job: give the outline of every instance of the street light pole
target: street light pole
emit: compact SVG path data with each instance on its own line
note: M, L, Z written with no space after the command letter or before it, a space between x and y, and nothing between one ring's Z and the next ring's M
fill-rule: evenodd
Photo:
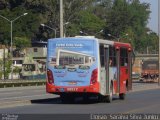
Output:
M102 33L104 30L103 29L101 30L94 35L95 37L98 33Z
M63 33L63 0L60 0L60 37L62 38L64 34Z
M41 26L46 27L52 30L54 30L55 36L56 39L56 29L52 28L51 27L44 24L41 24Z
M88 34L82 31L78 31L80 32L80 34L88 35Z
M11 37L11 46L10 50L11 56L11 80L13 80L13 21L9 21L11 22L11 33L10 31Z
M119 43L119 38L116 37L110 34L106 34L109 36L114 38L118 40Z
M106 34L109 36L114 38L118 40L119 43L121 41L119 40L123 37L119 38L118 38L110 34ZM125 36L128 36L128 33L126 33Z
M66 22L66 24L65 22L63 26L64 26L64 37L66 37L66 27L65 26L69 24L71 22Z
M7 18L1 15L0 16L2 18L8 21L9 23L10 21L11 27L11 32L10 30L11 40L11 49L10 47L11 59L12 62L11 67L11 79L13 79L13 22L20 18L21 17L26 15L29 13L23 13L23 14L19 16L12 20L10 20Z

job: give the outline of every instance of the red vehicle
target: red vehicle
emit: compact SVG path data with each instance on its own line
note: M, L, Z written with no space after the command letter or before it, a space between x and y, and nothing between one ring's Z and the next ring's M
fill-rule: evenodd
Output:
M90 96L98 96L99 101L111 102L113 94L118 95L120 99L124 99L127 91L132 89L132 80L131 76L132 70L131 72L132 64L132 48L130 44L117 42L106 40L99 39L92 37L86 37L59 38L53 39L48 40L47 73L47 79L46 88L47 92L60 95L62 102L70 101L74 101L74 98L78 96L82 96L85 100L89 100Z

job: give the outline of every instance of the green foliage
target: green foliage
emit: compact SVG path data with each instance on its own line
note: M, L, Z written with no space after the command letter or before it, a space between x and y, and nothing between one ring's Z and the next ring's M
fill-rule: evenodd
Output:
M12 63L11 60L7 59L9 60L6 60L5 65L5 78L9 78L9 73L11 73L11 67Z
M20 73L21 70L22 69L16 66L15 68L14 66L13 72L14 74L19 73Z
M30 40L28 38L24 37L15 37L14 40L14 44L17 48L21 50L27 47L30 47L31 45Z
M105 25L104 21L99 18L93 14L89 12L83 11L79 13L81 14L79 16L80 22L80 27L82 30L83 31L84 31L89 34L94 35L94 34L102 29L103 29L104 25Z
M0 60L0 78L1 80L3 73L2 68L3 66L3 62L1 58Z
M68 36L72 36L79 35L80 31L84 31L83 32L88 35L93 35L93 36L98 32L104 28L105 22L95 15L90 12L92 11L82 11L76 16L78 16L78 20L75 21L75 24L71 24L68 28L67 30ZM76 24L81 23L78 25ZM71 33L73 34L70 34Z
M4 76L4 74L5 74L5 78L8 78L9 77L9 74L11 72L11 61L10 58L6 58L5 62L2 59L0 59L0 79L2 79L2 76ZM5 67L5 70L4 70ZM5 72L5 73L4 73Z
M15 5L11 6L13 7L12 9L6 8L0 11L0 15L4 16L6 18L10 20L8 21L6 20L1 17L0 18L0 32L1 30L0 39L2 44L5 44L10 45L10 41L11 37L10 35L11 29L11 21L13 21L13 38L16 37L27 37L30 41L35 35L35 34L38 30L40 22L39 23L39 18L36 16L39 16L39 13L35 13L34 10L30 9L29 10L22 5L14 6ZM22 14L24 13L28 13L29 14L25 16L21 16ZM11 3L9 3L7 4L15 4L13 0ZM16 19L19 15L21 17L17 19Z
M150 43L150 50L158 50L158 46L153 44L157 43L157 35L154 33L149 35L145 33L148 31L146 25L147 25L150 12L150 5L146 3L140 3L140 0L63 0L64 16L64 23L68 22L70 23L64 26L64 31L67 36L75 36L80 34L79 30L91 35L95 35L100 38L113 39L113 37L109 37L108 34L112 34L114 36L118 38L123 42L129 42L132 44L136 51L141 52L145 49L147 43ZM59 37L60 16L59 13L59 0L8 0L4 0L0 2L0 14L9 19L12 20L26 12L29 14L20 18L13 22L13 41L16 46L20 49L22 49L30 44L31 40L40 40L47 41L48 38L55 37L54 31L45 27L40 26L41 23L48 25L52 28L56 29L57 37ZM10 23L2 18L0 16L0 43L10 45ZM103 29L104 30L103 34L98 32ZM125 36L126 32L129 35Z
M149 4L145 3L140 3L140 1L138 0L129 0L131 1L125 0L114 0L112 8L108 13L108 15L106 21L105 34L106 32L105 37L108 38L107 34L111 34L116 37L118 38L122 38L121 41L124 42L129 42L132 44L136 51L142 52L148 42L150 41L147 34L146 28L148 21L150 12L149 9ZM128 34L128 36L124 36L124 34ZM154 40L157 41L158 39ZM157 36L156 33L155 35Z

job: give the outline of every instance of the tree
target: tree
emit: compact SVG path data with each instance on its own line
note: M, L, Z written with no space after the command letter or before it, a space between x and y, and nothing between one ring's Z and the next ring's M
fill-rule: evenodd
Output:
M12 68L11 64L12 66L12 62L13 61L9 60L9 57L7 61L6 59L5 66L5 77L8 78L9 78L9 73L11 73L11 66Z
M24 36L30 38L29 40L31 40L35 35L38 30L40 23L40 19L36 16L38 15L39 17L39 13L35 13L33 9L29 9L29 11L25 6L25 4L21 4L14 1L8 1L10 2L6 2L6 7L0 11L0 14L5 17L9 19L10 20L12 20L26 12L29 14L26 16L24 16L19 19L15 21L14 20L13 27L13 37L22 36ZM10 23L4 19L0 17L0 35L1 43L4 44L10 45L10 31L11 33L10 27ZM23 2L22 0L21 2Z
M137 50L143 47L142 46L140 43L141 40L144 39L145 31L149 16L150 11L149 10L149 4L144 3L140 3L139 0L129 0L131 1L123 0L114 0L113 5L111 10L108 14L108 16L106 20L105 37L108 38L107 34L109 33L119 38L123 37L123 34L128 32L130 33L128 33L131 38L127 38L130 39L131 39L135 49Z
M31 42L28 38L24 37L15 37L14 40L14 44L18 50L23 50L24 48L29 47L31 46Z
M2 69L3 65L3 61L4 60L0 59L0 79L2 79L3 71L3 67Z
M149 8L150 8L149 4L145 3L140 3L140 0L63 0L64 12L64 23L69 22L69 25L64 25L64 31L66 32L66 36L71 36L80 35L79 31L85 32L89 35L94 35L98 32L103 29L104 30L103 34L97 34L96 37L109 39L111 38L106 35L111 34L119 38L124 38L123 41L126 42L131 42L137 52L142 50L145 48L145 44L149 39L145 36L147 36L146 31L146 27L148 20L150 12ZM13 38L27 38L29 41L34 40L47 41L48 38L55 37L53 30L40 26L41 23L48 25L52 28L56 29L57 33L57 37L59 37L59 25L60 27L59 18L60 20L59 13L59 0L6 0L1 0L0 5L0 14L8 18L13 19L18 16L25 12L30 13L26 16L21 18L14 22L13 27ZM0 37L1 43L5 44L10 45L10 24L6 21L0 18ZM123 37L128 32L128 36ZM18 43L23 44L23 41Z
M21 72L21 68L16 66L13 70L13 73L16 74Z

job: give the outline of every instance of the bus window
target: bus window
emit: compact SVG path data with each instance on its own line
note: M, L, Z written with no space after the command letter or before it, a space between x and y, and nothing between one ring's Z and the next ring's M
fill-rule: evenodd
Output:
M104 45L100 45L100 61L101 67L104 67L105 66L104 59Z
M127 66L128 64L128 52L127 48L120 48L120 65L123 66Z
M110 66L116 66L116 51L115 47L111 47L110 45L109 50L109 54Z

